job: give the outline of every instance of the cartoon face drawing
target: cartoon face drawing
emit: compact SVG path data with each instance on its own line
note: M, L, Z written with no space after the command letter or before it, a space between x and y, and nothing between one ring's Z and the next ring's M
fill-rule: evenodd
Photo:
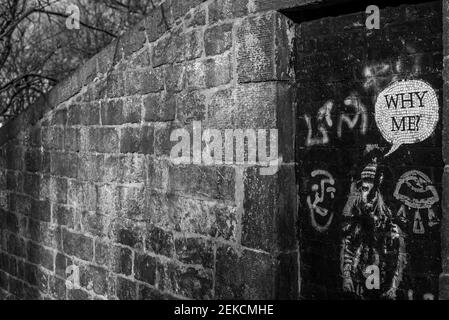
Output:
M335 181L332 175L326 171L322 170L316 170L311 173L311 176L317 183L311 185L311 190L313 194L307 197L307 202L309 207L312 226L319 232L327 231L333 220L334 213L330 211L331 205L330 207L331 202L335 197L336 190L335 185Z

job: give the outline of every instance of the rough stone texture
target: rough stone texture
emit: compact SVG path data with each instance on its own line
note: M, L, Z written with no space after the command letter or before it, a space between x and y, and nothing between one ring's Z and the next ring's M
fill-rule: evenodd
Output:
M238 0L165 0L132 30L113 42L24 113L0 129L0 294L16 299L205 299L222 298L267 299L277 297L293 299L298 298L298 287L295 198L291 193L295 188L294 173L287 170L292 166L293 140L293 122L288 65L291 54L291 22L280 14L270 10L291 7L295 1L281 1L279 8L262 1ZM228 129L280 129L280 152L287 162L274 177L260 177L257 168L242 168L237 165L208 166L196 163L174 165L168 158L175 142L169 140L173 129L185 128L192 133L192 122L202 120L203 128ZM66 287L67 267L79 268L80 288Z

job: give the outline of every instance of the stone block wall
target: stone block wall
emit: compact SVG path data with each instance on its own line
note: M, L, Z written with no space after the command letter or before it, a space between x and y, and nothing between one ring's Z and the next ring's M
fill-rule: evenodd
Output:
M293 119L290 84L292 74L289 65L292 43L291 22L265 1L172 1L164 2L131 31L115 41L85 64L71 77L56 87L44 98L0 130L0 288L2 296L14 299L242 299L296 298L298 294L298 251L295 226L296 194L293 158ZM279 129L279 154L284 162L276 175L261 176L257 167L233 165L209 166L197 164L175 165L170 161L170 151L176 142L169 141L172 130L179 128L192 129L192 121L200 121L204 129ZM79 270L79 286L66 285L66 280L75 281L75 272ZM292 5L293 1L286 1L283 6Z

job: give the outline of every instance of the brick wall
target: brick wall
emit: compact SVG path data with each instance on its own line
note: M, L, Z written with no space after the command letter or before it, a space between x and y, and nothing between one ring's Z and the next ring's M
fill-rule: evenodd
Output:
M2 297L34 299L174 299L296 298L298 294L298 253L295 235L295 182L293 164L293 120L291 103L289 59L292 33L288 19L275 12L270 1L173 1L164 2L130 32L110 45L85 64L71 77L56 87L44 98L0 130L0 288ZM280 152L285 162L275 176L260 176L257 168L236 166L173 165L169 158L171 148L170 135L174 128L190 128L194 120L201 121L204 128L224 129L243 128L280 129ZM67 267L79 269L80 288L66 287ZM278 7L290 7L298 1L280 1Z

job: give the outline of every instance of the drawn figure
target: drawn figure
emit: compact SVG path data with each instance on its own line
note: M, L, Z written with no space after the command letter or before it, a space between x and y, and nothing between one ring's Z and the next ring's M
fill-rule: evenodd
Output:
M306 144L308 147L316 145L324 145L329 143L329 135L326 126L326 124L329 128L333 126L333 122L331 116L331 114L334 104L332 101L327 101L324 106L320 108L317 114L318 131L319 131L322 137L313 137L312 120L309 115L305 115L304 117L308 127L308 134Z
M399 226L393 223L391 212L384 201L380 189L383 178L383 174L379 167L376 158L362 170L360 180L351 186L351 193L344 211L343 238L341 252L341 269L343 280L343 292L354 295L352 298L365 299L389 299L393 300L397 298L397 291L402 280L403 271L406 263L406 257L404 237ZM378 267L379 273L376 286L367 286L367 280L371 276L369 270L377 270Z
M345 99L344 103L345 105L354 109L351 113L352 115L341 114L340 119L338 126L338 135L341 139L342 135L343 125L345 122L349 129L353 130L360 121L360 134L365 135L367 130L368 124L368 116L365 105L361 101L359 96L357 93L353 93Z
M310 195L307 197L307 202L309 207L312 226L319 232L324 232L328 229L332 222L334 217L334 213L324 206L329 205L329 200L334 200L336 191L335 185L335 181L332 175L326 171L322 170L316 170L311 173L312 178L318 179L319 177L320 181L319 184L313 184L311 188L314 193L313 199Z
M416 209L413 219L413 233L418 234L424 234L425 230L424 223L421 215L425 209L428 217L428 226L433 227L441 223L432 208L435 204L439 202L439 198L438 193L430 178L425 174L417 170L413 170L402 175L398 182L394 193L394 197L403 203L397 215L400 219L407 218L404 212L406 211L405 206L409 208Z
M417 170L413 170L405 173L399 180L394 193L394 197L409 207L416 209L429 209L440 200L437 191L429 177L425 174Z

